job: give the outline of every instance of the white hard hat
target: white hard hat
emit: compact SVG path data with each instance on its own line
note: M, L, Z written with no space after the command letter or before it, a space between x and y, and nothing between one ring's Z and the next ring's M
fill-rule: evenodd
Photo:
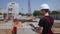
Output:
M41 7L41 9L49 9L49 8L48 4L42 4Z

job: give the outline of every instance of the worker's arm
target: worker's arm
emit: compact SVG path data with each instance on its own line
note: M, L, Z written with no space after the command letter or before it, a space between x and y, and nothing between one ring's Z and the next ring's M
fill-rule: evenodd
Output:
M45 20L44 18L41 18L38 25L39 27L39 34L43 32L43 27L45 23L44 24Z
M11 32L14 32L14 27L12 27Z
M39 27L41 26L37 27L35 28L37 29L34 29L32 28L33 31L37 33L42 33L43 29L43 27Z

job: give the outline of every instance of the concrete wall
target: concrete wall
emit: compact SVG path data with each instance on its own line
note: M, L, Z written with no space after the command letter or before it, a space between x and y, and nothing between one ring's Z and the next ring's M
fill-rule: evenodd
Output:
M22 24L22 26L21 26L21 23L19 23L19 25L20 27L18 27L18 29L17 29L17 34L38 34L32 31L28 25L29 25L29 23L27 24L27 23ZM6 24L0 24L0 34L11 34L11 31L10 30L12 27L13 24L12 22L6 23ZM54 23L54 25L53 25L53 29L52 29L54 33L59 33L60 34L60 23ZM37 23L33 23L34 24L37 26ZM32 22L31 22L32 23Z
M0 29L0 34L11 34L10 29Z

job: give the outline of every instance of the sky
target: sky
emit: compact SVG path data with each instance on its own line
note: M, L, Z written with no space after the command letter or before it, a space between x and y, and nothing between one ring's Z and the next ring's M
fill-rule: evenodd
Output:
M33 14L34 10L40 10L41 3L42 4L44 4L45 3L49 5L51 11L52 10L60 10L60 0L30 0L31 11ZM19 4L20 12L24 13L28 13L28 0L0 0L0 8L2 8L6 10L7 10L7 4L11 2L15 2ZM23 9L22 10L22 8L23 8Z

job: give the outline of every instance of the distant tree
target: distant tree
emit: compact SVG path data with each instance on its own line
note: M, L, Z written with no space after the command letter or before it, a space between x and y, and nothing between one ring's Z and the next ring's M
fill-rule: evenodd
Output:
M19 16L20 15L23 13L19 12Z
M22 13L22 14L20 15L25 16L27 15Z
M19 12L19 15L26 16L26 14Z
M57 11L53 11L50 13L54 15L55 14L59 14L59 12Z
M27 16L28 16L27 12L26 15Z
M35 10L33 13L33 16L38 16L42 15L39 10Z

